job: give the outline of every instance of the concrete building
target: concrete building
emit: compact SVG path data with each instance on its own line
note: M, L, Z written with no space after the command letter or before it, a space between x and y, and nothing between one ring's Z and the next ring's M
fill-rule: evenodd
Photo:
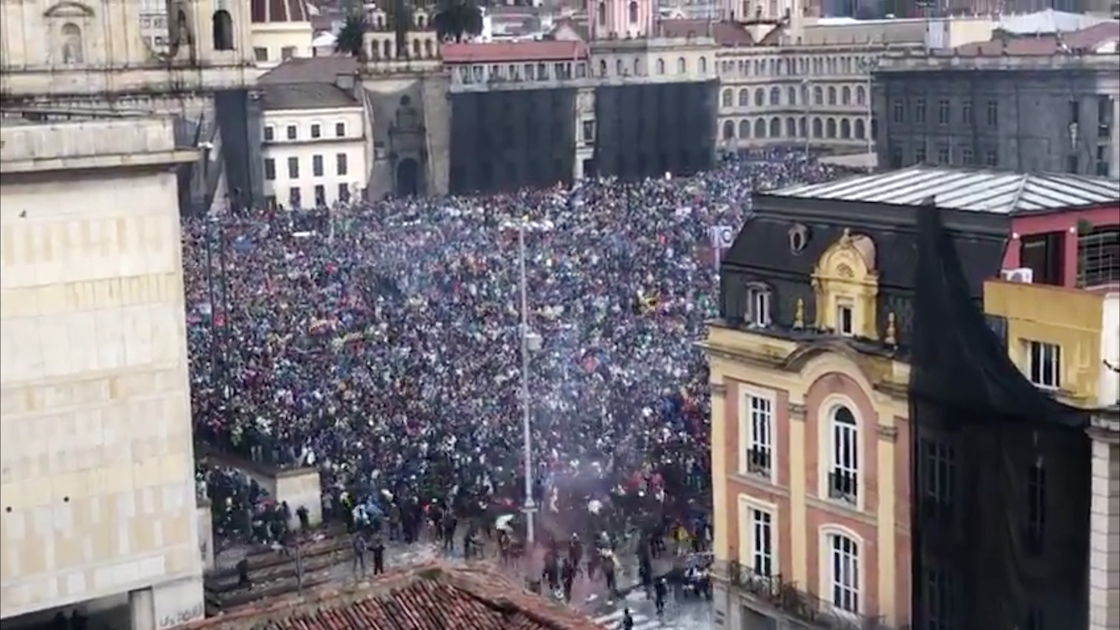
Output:
M141 0L139 13L141 33L144 41L154 53L162 53L166 51L169 43L169 31L167 7L167 0Z
M360 198L368 176L366 161L365 117L362 105L352 94L328 83L287 84L265 83L261 87L263 117L262 154L266 202L272 207L279 205L294 209L328 206Z
M0 618L13 628L33 619L48 620L60 606L100 610L123 604L135 630L171 627L203 616L201 539L196 510L179 227L178 168L197 159L197 149L182 149L175 141L172 119L119 117L33 124L7 118L0 120L0 234L4 243L0 269L3 414L0 418L3 509L0 513Z
M883 58L875 75L875 111L879 113L879 135L876 146L879 163L894 168L923 163L959 166L975 166L1022 171L1045 171L1120 178L1120 88L1120 59L1115 52L1120 29L1114 22L1065 36L999 40L930 54L916 52Z
M251 33L253 56L258 67L265 69L273 68L285 60L293 58L302 58L314 56L313 42L315 35L305 0L250 0Z
M1097 292L1004 280L1004 247L1018 213L1058 212L1063 207L1098 203L1107 183L1087 193L1078 177L1048 185L1006 186L998 174L910 169L899 172L784 190L756 196L753 215L724 259L720 318L712 324L703 343L711 365L716 616L725 627L857 628L958 627L978 604L961 577L944 577L912 536L911 477L935 461L912 461L917 431L911 411L909 353L914 341L913 267L916 209L932 196L941 210L972 297L979 301L1021 377L1069 404L1092 410L1098 407L1104 327L1111 325L1104 295ZM1116 489L1120 484L1115 411L1085 411L1079 449L1094 458L1093 475L1069 484L1084 487L1085 511L1095 514L1090 532L1075 518L1052 535L1088 541L1081 571L1096 570L1087 591L1071 588L1037 615L1095 619L1093 628L1105 628L1120 615L1116 558ZM911 570L916 557L922 557L924 579L912 583ZM924 498L929 478L924 471L918 481ZM1111 188L1114 204L1120 189Z

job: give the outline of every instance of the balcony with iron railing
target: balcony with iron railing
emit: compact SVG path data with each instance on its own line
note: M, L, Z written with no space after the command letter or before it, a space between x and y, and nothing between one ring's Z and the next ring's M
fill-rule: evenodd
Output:
M727 580L729 588L747 596L756 606L757 611L773 617L786 618L812 630L909 630L909 626L895 627L887 625L883 617L870 615L848 610L801 588L795 583L784 579L781 575L766 576L755 572L750 566L737 562L729 562L727 566Z

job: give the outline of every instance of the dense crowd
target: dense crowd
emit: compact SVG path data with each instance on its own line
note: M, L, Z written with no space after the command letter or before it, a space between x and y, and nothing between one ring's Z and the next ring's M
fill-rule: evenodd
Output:
M346 519L386 516L390 502L397 519L421 520L423 506L440 505L470 514L474 506L519 504L526 484L523 476L520 233L524 236L525 288L529 327L541 340L531 353L528 374L534 495L551 511L597 502L588 519L611 519L633 497L654 497L681 518L707 500L708 395L706 365L693 345L705 319L717 313L718 274L711 245L712 227L738 229L749 211L751 191L835 177L835 170L794 154L773 153L729 162L698 176L627 183L608 179L581 183L571 189L536 190L496 196L389 200L316 212L229 214L187 219L184 228L193 405L199 437L275 465L319 466L327 506L341 506Z

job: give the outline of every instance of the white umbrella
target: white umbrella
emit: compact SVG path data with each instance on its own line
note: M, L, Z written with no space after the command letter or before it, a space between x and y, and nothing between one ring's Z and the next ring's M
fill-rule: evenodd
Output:
M497 530L512 531L512 522L515 517L513 514L506 514L498 517L495 522L495 527Z
M597 499L592 499L588 504L588 510L593 514L598 515L602 509L602 502Z

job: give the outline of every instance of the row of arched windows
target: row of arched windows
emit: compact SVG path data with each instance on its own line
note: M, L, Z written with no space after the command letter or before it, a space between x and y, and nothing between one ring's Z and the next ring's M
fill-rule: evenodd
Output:
M395 56L394 51L394 40L390 38L383 39L379 43L376 39L370 42L370 58L375 60L382 59L406 58L417 59L434 59L438 56L434 40L430 38L412 37L410 46L411 50L407 48Z
M784 90L778 86L752 88L744 87L737 90L733 88L723 88L721 95L721 107L726 108L736 107L793 106L823 105L838 106L867 106L867 91L864 85L853 86L846 85L838 86L802 85L798 87L788 85Z
M775 116L770 118L743 119L737 120L724 120L721 127L721 140L750 139L782 139L810 137L820 139L867 140L867 126L864 118L813 117L809 120L805 117L789 117L783 118Z
M720 75L725 76L791 76L865 74L875 65L876 57L860 55L862 56L837 56L791 57L778 58L725 60L720 63Z
M629 64L622 59L615 59L613 71L616 76L642 76L641 59L635 57ZM684 57L678 57L675 63L675 73L679 75L685 75L689 73L689 67L688 60ZM654 74L663 75L667 74L668 68L666 61L662 58L657 58L654 63ZM697 75L702 76L708 74L708 61L706 57L702 56L697 59ZM599 76L608 76L611 69L610 65L606 59L599 59Z

